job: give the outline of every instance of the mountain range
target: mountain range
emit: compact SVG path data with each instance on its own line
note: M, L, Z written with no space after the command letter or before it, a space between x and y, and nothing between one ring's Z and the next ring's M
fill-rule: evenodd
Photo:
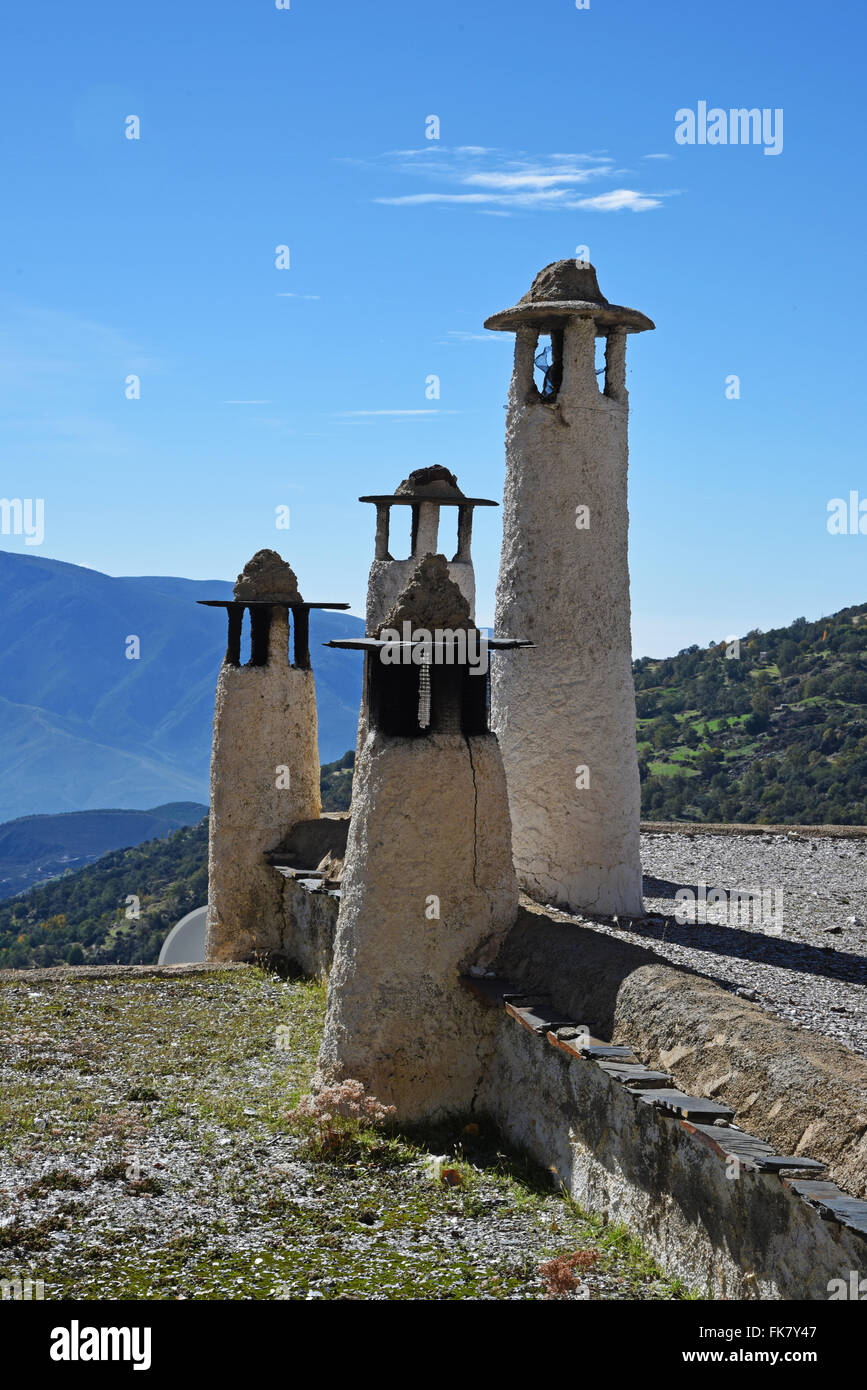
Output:
M22 817L0 825L0 899L8 898L35 884L78 869L113 850L137 845L156 838L163 838L181 827L196 824L208 813L208 806L184 801L141 811L110 809Z
M28 815L115 807L127 810L177 801L206 803L215 687L226 644L225 613L196 606L199 598L232 598L232 583L169 577L114 578L94 570L33 555L0 551L0 588L4 599L0 616L0 822ZM361 689L361 656L321 646L330 639L363 635L363 622L342 612L311 612L311 652L316 676L321 758L333 761L354 746ZM139 638L140 656L131 660L126 654L130 636Z

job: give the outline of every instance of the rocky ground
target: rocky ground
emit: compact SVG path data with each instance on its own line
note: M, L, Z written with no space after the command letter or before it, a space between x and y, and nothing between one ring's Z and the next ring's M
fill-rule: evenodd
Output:
M337 1155L322 1157L305 1126L289 1113L308 1085L321 1031L324 990L315 984L284 982L253 969L163 972L117 967L111 971L9 972L0 982L0 1279L41 1279L48 1299L543 1299L552 1287L573 1300L683 1298L683 1287L665 1278L628 1233L590 1219L553 1190L550 1178L498 1149L496 1136L458 1123L450 1132L407 1136L349 1126ZM560 1266L546 1280L539 1266L580 1252L578 1281Z
M602 932L624 936L650 948L662 958L695 970L798 1026L824 1034L867 1057L867 838L810 834L809 829L771 834L705 833L698 827L689 832L641 834L646 919L636 923L573 917ZM707 923L696 922L701 885L709 896L712 889L725 890L726 901L707 905ZM676 892L684 887L695 894L695 910L685 901L676 921ZM765 899L752 905L731 895L761 890Z

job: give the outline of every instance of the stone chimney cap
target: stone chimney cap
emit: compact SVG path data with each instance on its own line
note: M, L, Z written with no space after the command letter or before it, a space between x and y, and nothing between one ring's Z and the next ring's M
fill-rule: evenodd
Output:
M571 317L593 318L598 328L623 327L628 332L638 332L655 328L653 321L639 311L611 303L603 296L599 288L595 269L590 263L569 259L551 263L537 274L530 289L517 304L486 319L484 325L487 329L512 331L524 325L532 325L542 332L549 332L562 328L564 319Z
M233 592L236 601L270 602L276 604L299 604L303 602L298 587L297 577L288 563L276 551L264 549L257 552L247 563L235 583Z
M463 499L463 494L457 483L457 476L443 466L435 465L411 471L407 479L403 480L394 491L399 495L408 494L445 497L454 500Z
M418 563L387 617L381 622L378 637L384 628L402 630L402 622L409 621L416 627L432 632L436 629L475 629L468 601L458 586L450 577L448 561L444 555L428 553Z

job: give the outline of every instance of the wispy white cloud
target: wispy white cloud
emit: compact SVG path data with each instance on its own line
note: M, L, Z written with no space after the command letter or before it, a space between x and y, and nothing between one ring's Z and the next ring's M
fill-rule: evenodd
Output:
M388 167L390 173L435 182L437 186L426 191L383 194L374 198L379 204L404 207L434 205L462 207L481 214L507 216L517 212L573 209L606 212L625 210L640 212L660 207L664 195L623 188L581 197L578 193L591 183L611 182L624 174L607 153L565 153L534 155L471 146L443 147L433 143L425 148L389 152L377 164Z
M317 295L295 293L293 292L277 292L277 297L287 297L308 300L319 300L321 296Z
M657 160L670 160L673 156L669 153L648 153L642 158Z
M393 205L415 205L439 203L456 204L476 204L494 202L518 209L549 209L553 207L569 209L584 209L600 211L617 211L623 209L642 211L661 206L660 197L641 194L633 190L617 189L606 193L579 199L569 195L566 190L552 190L542 192L506 195L428 193L376 199L381 203Z
M512 340L505 334L498 332L475 333L461 330L448 330L444 342L450 345L466 342L511 342Z
M572 184L586 182L594 177L596 171L589 169L579 170L565 169L552 172L541 169L533 169L520 172L480 172L469 175L462 181L467 184L505 190L525 188L542 189L553 188L560 184Z
M640 212L661 206L660 198L647 196L628 189L617 189L605 194L598 195L580 200L575 206L598 211L617 211L627 209L634 212Z

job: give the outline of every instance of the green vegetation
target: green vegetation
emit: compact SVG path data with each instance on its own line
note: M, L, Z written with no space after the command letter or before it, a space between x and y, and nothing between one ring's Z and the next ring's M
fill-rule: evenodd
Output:
M704 650L695 645L664 661L645 658L634 663L643 816L647 819L745 823L866 824L867 814L867 604L809 623L803 618L772 632L751 631L738 644L712 643Z
M326 992L321 984L277 979L253 968L163 979L151 977L41 981L35 991L15 981L0 984L0 1144L14 1177L0 1234L0 1278L13 1271L44 1280L49 1299L539 1299L551 1288L540 1271L545 1261L575 1262L592 1298L675 1300L691 1295L661 1272L633 1235L589 1216L558 1191L552 1176L507 1149L485 1117L458 1119L433 1131L400 1132L360 1106L361 1122L346 1124L339 1145L310 1144L309 1106L303 1107L321 1038Z
M354 751L348 751L340 760L322 766L320 778L323 811L342 811L349 810L351 795L354 759Z
M169 930L181 917L207 900L207 819L195 826L183 828L165 839L156 839L131 849L113 851L80 870L35 887L18 897L0 902L0 968L70 964L153 963Z

